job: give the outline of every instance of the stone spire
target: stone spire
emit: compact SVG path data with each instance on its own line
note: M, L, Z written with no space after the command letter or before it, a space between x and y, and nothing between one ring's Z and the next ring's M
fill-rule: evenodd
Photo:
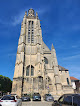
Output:
M38 13L36 11L36 17L38 20Z
M53 42L52 45L51 50L54 49Z
M27 18L27 11L25 11L25 13L24 17Z

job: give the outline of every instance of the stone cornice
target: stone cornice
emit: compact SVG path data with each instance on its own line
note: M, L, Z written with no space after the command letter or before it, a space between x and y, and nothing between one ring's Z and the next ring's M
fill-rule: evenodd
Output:
M67 88L72 89L72 85L62 85L62 88L65 89Z
M36 16L31 17L29 16L25 17L28 19L37 19Z
M21 62L18 63L18 61L15 65L15 66L21 64L22 63L23 64L22 60Z
M56 82L55 85L59 84L62 85L60 82Z
M56 75L54 72L54 76L58 76L57 72Z
M48 74L49 73L54 73L54 71L52 69L48 70L46 68Z
M24 77L24 79L31 78L38 78L38 76L26 76L28 77Z
M36 64L35 62L35 65L40 64L38 63L43 64L41 62L37 62Z
M15 78L14 76L13 80L22 80L22 77L17 77Z
M50 54L52 53L47 51L45 52L44 50L44 54Z
M27 43L23 42L19 44L18 45L18 46L22 44L23 44L27 45L25 44Z

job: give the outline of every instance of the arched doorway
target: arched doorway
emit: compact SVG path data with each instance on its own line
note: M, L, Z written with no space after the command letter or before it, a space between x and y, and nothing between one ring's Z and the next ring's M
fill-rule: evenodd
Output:
M44 87L43 82L43 77L42 76L38 76L38 90L43 90Z

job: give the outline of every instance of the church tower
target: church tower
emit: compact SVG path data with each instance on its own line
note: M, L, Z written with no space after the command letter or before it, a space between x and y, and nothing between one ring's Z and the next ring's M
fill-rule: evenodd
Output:
M60 95L64 93L63 85L64 81L63 80L60 76L61 76L57 60L56 56L56 52L53 45L52 44L51 52L50 50L43 41L42 36L42 32L39 18L37 12L36 15L33 9L28 9L28 15L26 11L21 25L21 31L18 43L17 53L16 58L15 68L13 80L12 89L12 93L16 94L20 96L24 94L31 94L35 92L39 92L42 96L46 93L51 93L53 95ZM67 84L66 79L65 81L65 85L67 86L68 92L70 88L71 89L70 85ZM71 84L69 75L67 72L67 76L69 80L70 84Z

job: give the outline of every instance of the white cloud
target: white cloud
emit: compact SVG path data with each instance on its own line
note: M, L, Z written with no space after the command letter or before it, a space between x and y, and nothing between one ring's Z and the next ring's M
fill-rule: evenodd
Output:
M16 25L21 23L25 13L24 14L25 10L24 12L22 10L20 13L15 16L11 17L11 23L13 26L17 26Z
M17 14L18 15L12 16L11 17L10 21L4 21L1 19L0 18L0 23L6 25L16 26L17 25L21 23L25 14L25 11L27 10L28 11L28 9L25 9L21 11ZM35 14L36 12L41 16L44 12L48 11L45 9L35 9ZM28 14L28 12L26 13Z
M80 58L80 54L76 55L67 57L64 57L63 60L69 60L73 59Z
M80 79L80 67L76 65L69 65L68 67L70 75L71 76L75 77L79 79Z
M0 20L0 24L6 25L10 25L10 23L4 20L4 22L1 18Z
M65 67L65 68L69 70L70 77L71 76L72 76L76 78L80 79L80 66L77 64L68 64L63 66Z
M77 45L72 45L72 48L77 48L79 46Z
M15 25L20 24L25 14L25 12L26 10L28 15L28 10L30 9L26 9L21 11L20 12L20 13L15 16L13 16L11 20L12 20L12 23L10 23L14 26L17 26ZM36 9L34 10L36 14L36 12L41 16L44 12L48 11L45 9Z
M80 79L80 72L72 72L71 71L70 76L72 76L76 78ZM73 70L72 69L72 71L73 71Z
M80 30L80 24L76 25L76 23L73 27L72 25L72 29L75 30Z

